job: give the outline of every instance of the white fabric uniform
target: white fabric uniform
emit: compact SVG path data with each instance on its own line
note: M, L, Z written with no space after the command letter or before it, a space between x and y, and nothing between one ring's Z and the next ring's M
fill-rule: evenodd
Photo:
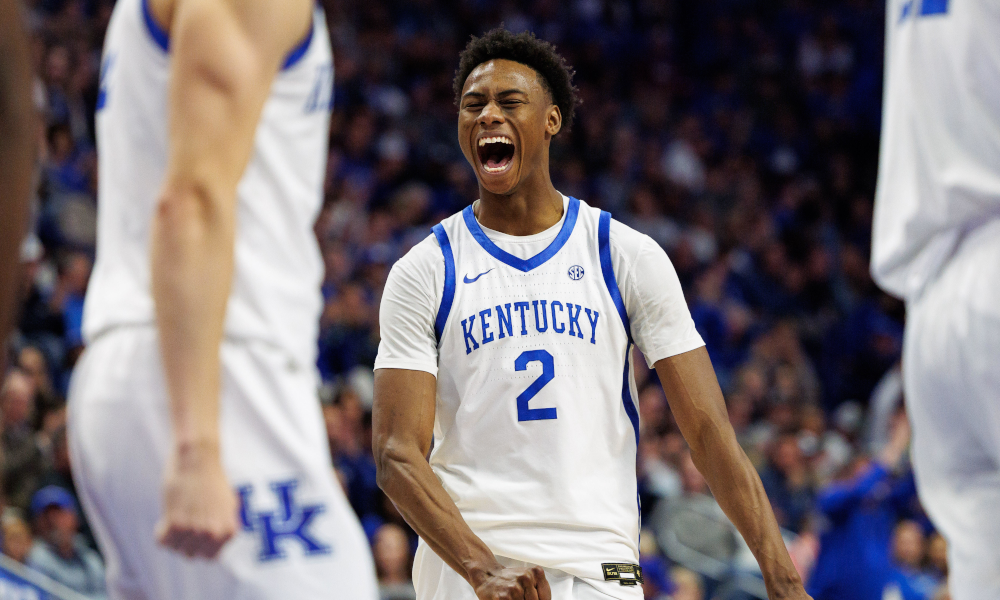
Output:
M638 588L604 580L603 563L637 563L639 523L635 466L638 431L636 394L629 357L633 339L650 363L703 346L691 318L676 275L665 253L651 240L576 199L564 198L564 216L554 227L533 236L517 237L482 229L471 206L434 227L434 232L393 266L383 295L380 316L382 338L375 367L424 370L438 377L432 468L472 529L499 556L548 568L581 579L616 598L637 598ZM447 590L431 595L433 572L421 573L421 565L436 564L424 559L415 566L415 581L421 600L451 597Z
M1000 4L991 0L891 0L887 2L886 78L878 188L873 231L872 272L881 287L907 301L907 322L903 355L904 388L913 428L913 461L921 502L949 542L952 596L957 600L1000 599L1000 515L995 511L1000 502L1000 288Z
M216 562L191 561L156 545L153 531L160 513L163 466L171 445L172 428L157 342L149 268L150 225L167 160L167 84L170 59L168 34L152 19L146 0L118 0L106 37L96 118L100 164L99 212L97 257L85 304L84 331L89 345L74 372L69 401L70 446L82 504L96 532L108 564L109 593L113 599L169 599L376 598L373 564L364 534L333 474L316 391L315 357L322 262L312 229L321 201L332 84L332 58L323 13L316 9L309 35L290 54L274 82L257 128L252 156L238 187L234 282L228 304L222 350L221 438L224 467L242 499L242 529Z

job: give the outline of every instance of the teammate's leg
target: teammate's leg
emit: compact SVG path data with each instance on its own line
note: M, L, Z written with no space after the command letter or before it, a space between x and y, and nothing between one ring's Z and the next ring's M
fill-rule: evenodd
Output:
M163 465L170 442L168 405L152 328L120 329L96 340L85 352L74 373L69 400L69 440L75 480L82 504L107 562L108 593L111 600L157 600L163 598L196 598L192 588L204 589L205 597L235 597L227 593L235 589L235 581L203 561L188 560L157 545L153 533L160 516ZM199 581L198 587L184 582Z
M907 402L913 427L913 461L921 500L928 513L949 542L950 584L954 600L982 600L1000 598L1000 515L996 507L1000 506L1000 303L1000 243L995 226L988 226L970 237L924 296L909 305L903 364Z
M307 373L291 373L281 353L224 343L222 347L223 386L220 407L223 461L232 484L241 490L243 527L214 561L187 559L158 545L152 535L160 516L162 476L171 434L168 406L154 331L150 328L114 333L92 345L74 378L71 405L71 445L83 502L109 560L109 593L112 599L139 600L203 599L263 600L349 598L372 600L377 597L374 569L365 537L333 475L315 392L315 380Z

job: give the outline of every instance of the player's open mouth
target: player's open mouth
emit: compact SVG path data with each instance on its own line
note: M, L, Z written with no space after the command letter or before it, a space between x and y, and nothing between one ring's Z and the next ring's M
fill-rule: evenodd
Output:
M483 137L479 139L477 149L479 161L482 166L484 171L491 174L500 173L508 169L513 161L515 149L513 141L508 137L503 135Z

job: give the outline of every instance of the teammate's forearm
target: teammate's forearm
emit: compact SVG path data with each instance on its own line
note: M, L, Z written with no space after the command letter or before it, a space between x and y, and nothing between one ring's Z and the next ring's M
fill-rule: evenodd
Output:
M378 480L380 487L395 504L404 518L418 534L441 558L475 587L488 576L497 572L502 568L489 548L467 525L457 507L434 474L426 460L418 451L399 451L387 450L380 453Z
M706 480L720 506L742 535L760 565L769 594L772 599L781 598L786 594L801 590L802 583L791 561L769 502L758 474L732 434L720 428L708 428L700 443L692 444L692 459Z
M14 318L16 289L18 284L19 247L23 238L34 168L35 152L36 115L31 99L31 71L27 40L22 26L20 5L16 0L0 0L0 213L3 217L0 221L0 341L4 340Z
M218 449L218 403L220 384L219 352L226 306L230 290L233 268L234 217L231 212L217 208L223 204L212 198L213 191L202 185L168 185L157 207L152 234L152 287L163 363L170 398L176 449L182 452Z

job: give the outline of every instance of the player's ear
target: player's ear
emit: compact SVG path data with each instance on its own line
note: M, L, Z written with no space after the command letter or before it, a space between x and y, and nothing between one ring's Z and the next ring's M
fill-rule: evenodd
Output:
M561 130L562 124L562 117L561 112L558 106L553 103L548 109L546 125L546 131L550 136L554 136Z

